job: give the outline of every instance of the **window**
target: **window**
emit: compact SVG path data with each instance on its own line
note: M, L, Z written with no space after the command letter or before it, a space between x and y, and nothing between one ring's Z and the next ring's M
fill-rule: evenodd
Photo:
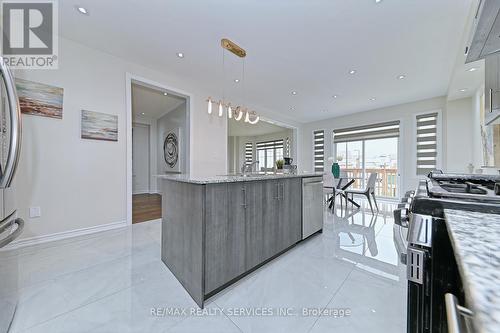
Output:
M248 164L252 163L253 159L253 143L246 143L245 146L245 164L249 165Z
M399 130L399 121L388 122L357 127L335 130L333 133L333 140L335 145L336 159L341 169L347 176L357 179L351 188L362 189L365 185L365 181L371 173L377 173L377 181L375 191L376 196L391 197L398 197L398 152Z
M278 159L283 159L284 142L281 138L280 140L276 140L264 142L260 142L256 144L257 154L259 165L261 171L268 171L272 170L275 166Z
M324 130L318 130L313 132L313 137L314 159L314 171L317 172L323 172L324 170Z
M416 161L417 175L426 175L431 171L435 169L437 165L437 125L438 113L430 113L432 114L418 115L416 118L416 133L417 137L416 139L417 143L416 152Z

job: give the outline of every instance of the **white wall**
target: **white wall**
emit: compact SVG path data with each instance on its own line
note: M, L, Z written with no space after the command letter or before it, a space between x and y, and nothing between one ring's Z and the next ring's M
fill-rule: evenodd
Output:
M153 119L146 116L138 115L133 118L133 123L137 123L147 125L149 126L149 131L150 135L149 140L149 155L150 159L149 163L150 169L150 182L149 180L150 188L150 193L158 193L157 179L156 175L158 174L157 167L158 152L157 145L158 147L157 136L157 123L156 119Z
M132 166L133 172L132 187L132 193L137 194L150 193L150 130L149 125L134 123L133 126L133 139L132 143L133 147L133 161Z
M187 140L186 135L187 131L186 114L186 104L183 103L157 120L157 136L158 148L157 152L158 158L158 163L157 167L158 173L163 173L167 172L166 164L163 157L163 144L164 136L167 132L180 127L180 147L181 173L187 173Z
M470 163L474 164L474 118L475 116L473 98L470 97L451 101L448 101L444 114L443 121L446 125L444 128L444 141L443 146L445 154L445 168L447 172L454 172L465 173L469 171L467 167Z
M212 91L206 91L185 79L169 74L163 74L86 47L64 38L60 38L59 70L47 70L15 71L15 76L64 88L63 120L24 115L22 154L15 182L17 189L18 213L27 223L22 238L34 237L126 220L126 72L188 92L193 96L193 104L191 128L191 172L195 174L218 174L226 172L227 124L225 118L211 117L206 112L205 96L212 95ZM80 109L90 110L118 115L118 142L84 140L80 138ZM42 216L36 219L28 219L29 206L41 206Z
M399 167L401 175L400 180L401 193L415 187L420 177L416 176L415 162L416 158L415 125L415 116L420 113L435 111L440 111L441 119L439 128L441 140L440 159L437 166L448 172L466 172L468 163L472 163L477 167L480 154L480 133L478 129L479 117L478 109L480 92L476 96L447 102L445 97L440 97L344 116L307 124L301 127L301 157L299 169L303 171L312 171L312 131L319 129L325 129L325 159L333 154L332 133L334 129L356 126L394 120L401 120L400 129Z
M416 114L428 112L444 110L446 106L446 101L444 97L439 97L430 99L374 110L333 118L323 120L303 125L300 131L299 141L301 146L301 153L299 163L299 170L304 171L312 171L313 156L312 143L314 130L321 129L325 130L325 159L333 155L332 134L334 129L345 128L382 122L400 120L400 129L399 168L401 173L400 182L400 187L403 191L415 187L419 178L416 174L415 159L416 161L415 124L415 118ZM324 169L328 169L326 160Z

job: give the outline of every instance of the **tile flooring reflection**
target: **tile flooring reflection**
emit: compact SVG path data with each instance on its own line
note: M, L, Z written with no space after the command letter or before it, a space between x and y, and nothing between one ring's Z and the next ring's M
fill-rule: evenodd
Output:
M406 295L405 266L400 264L393 231L392 203L380 202L381 211L374 217L364 203L359 211L347 213L345 218L325 210L324 232L300 244L210 299L203 313L193 313L199 309L184 289L160 260L160 221L141 223L126 228L83 237L20 249L20 301L12 328L14 332L221 332L405 332L406 318Z

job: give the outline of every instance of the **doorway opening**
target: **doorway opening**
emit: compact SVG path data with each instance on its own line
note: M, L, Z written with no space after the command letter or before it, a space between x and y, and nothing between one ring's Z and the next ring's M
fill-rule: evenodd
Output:
M161 183L156 176L167 173L187 173L189 169L189 97L165 88L141 81L131 79L130 84L131 118L131 176L131 224L161 219L165 213L162 209Z

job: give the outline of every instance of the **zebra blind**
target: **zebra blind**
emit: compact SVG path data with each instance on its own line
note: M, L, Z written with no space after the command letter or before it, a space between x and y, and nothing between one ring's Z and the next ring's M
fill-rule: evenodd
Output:
M253 143L246 143L245 146L245 163L248 164L252 162L253 160Z
M431 171L435 169L437 165L437 123L438 113L430 113L432 114L419 115L416 117L417 141L416 157L417 165L416 164L417 171L417 175L426 175Z
M392 122L387 122L369 125L353 127L349 128L341 129L337 129L333 131L334 143L340 143L342 142L357 141L375 139L388 138L395 137L399 137L399 133L400 121L390 121Z
M314 171L317 172L323 172L324 170L324 130L317 130L313 132L313 136L314 166Z
M259 150L272 149L276 149L283 148L283 146L284 140L282 139L278 140L277 140L262 142L258 142L256 145L256 149Z

